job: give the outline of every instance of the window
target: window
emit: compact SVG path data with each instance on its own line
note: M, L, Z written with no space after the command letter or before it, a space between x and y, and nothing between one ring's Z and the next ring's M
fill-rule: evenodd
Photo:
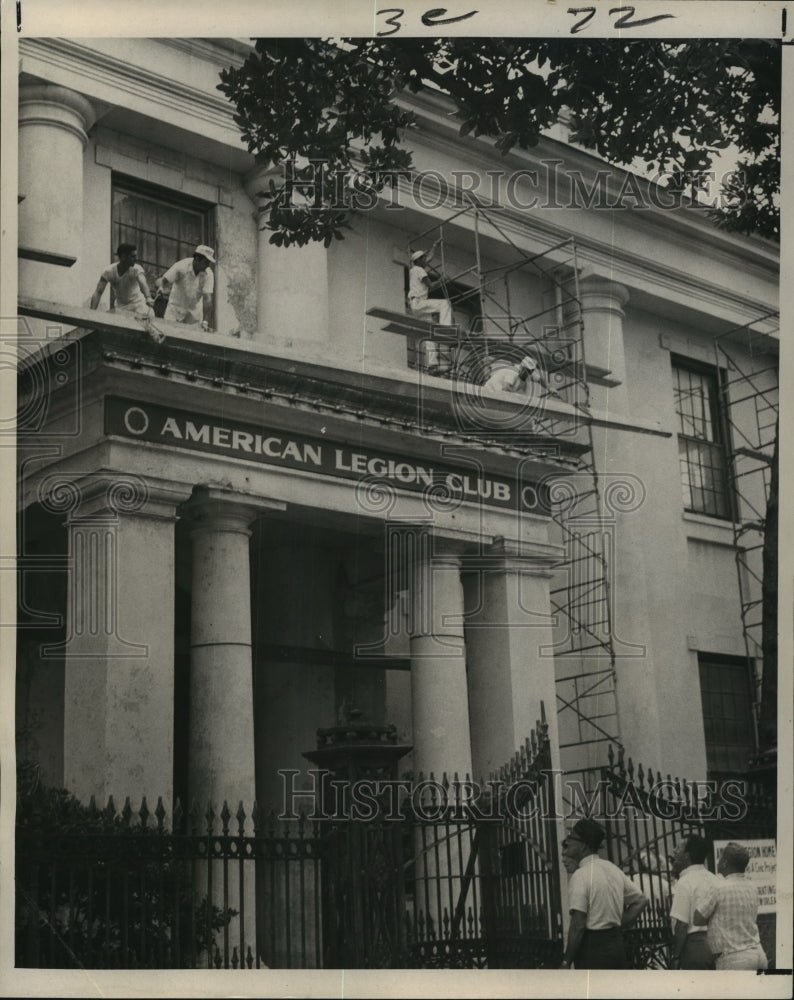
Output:
M752 690L748 660L734 657L717 657L699 653L700 683L709 777L743 773L747 770L748 760L755 750L755 738L752 711Z
M731 518L732 512L728 480L725 431L720 409L716 369L673 360L675 404L678 421L678 439L680 471L685 511L721 518Z
M138 262L144 269L150 288L154 294L154 282L176 261L192 256L196 246L200 244L214 245L213 212L211 206L162 189L138 185L130 181L114 181L112 196L112 247L114 252L120 243L127 242L137 245ZM157 311L161 315L165 308L164 304Z

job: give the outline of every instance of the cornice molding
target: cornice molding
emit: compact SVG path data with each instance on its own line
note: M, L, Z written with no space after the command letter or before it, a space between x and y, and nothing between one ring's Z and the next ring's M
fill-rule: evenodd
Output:
M249 52L253 50L253 46L248 39L220 38L213 39L207 38L180 38L163 36L157 39L158 43L171 47L192 56L200 56L206 60L225 65L241 66Z
M23 71L37 75L34 67L26 66L26 60L39 60L86 80L85 96L107 100L103 94L95 94L97 83L118 93L117 107L140 110L133 105L124 102L123 95L128 94L150 105L149 115L157 118L157 107L168 110L168 120L175 118L184 120L183 127L202 134L202 125L209 125L229 133L230 144L242 148L238 129L234 124L232 106L222 97L187 85L173 78L133 64L121 62L116 58L82 43L67 39L20 39L20 54Z
M462 148L472 166L483 171L497 167L521 170L534 170L545 160L562 158L570 169L580 170L585 178L593 179L601 171L607 171L613 181L607 189L608 194L617 195L621 191L626 177L632 175L641 189L649 189L654 183L628 168L612 164L593 153L572 144L543 135L537 146L529 150L512 149L505 157L496 150L494 139L487 137L460 137L450 113L454 108L453 101L440 94L425 91L416 95L401 94L396 100L399 105L416 113L419 120L418 126L405 132L407 142L413 133L428 147L460 158ZM778 267L779 249L775 244L760 237L745 237L719 230L694 213L699 210L681 206L671 210L643 209L643 218L669 230L686 232L688 241L706 242L715 249L732 257L751 254L764 261L758 265L766 270Z

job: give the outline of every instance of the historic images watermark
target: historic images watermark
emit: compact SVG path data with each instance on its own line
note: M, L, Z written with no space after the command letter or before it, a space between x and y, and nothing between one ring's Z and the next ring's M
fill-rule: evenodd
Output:
M282 204L315 211L369 211L381 206L394 211L405 207L400 197L407 194L421 209L429 211L474 201L483 207L501 207L516 210L671 210L683 207L700 210L740 209L746 199L744 173L738 169L658 172L644 177L627 169L604 167L587 175L581 170L567 166L562 158L540 159L536 167L513 170L497 169L481 171L453 169L445 173L435 170L354 171L336 168L321 160L311 160L297 167L293 160L285 161L282 187L272 187L270 195L281 199Z
M278 769L282 784L281 820L296 820L302 815L309 820L401 821L409 814L421 821L488 821L535 818L565 820L587 816L594 819L646 819L738 822L748 814L747 783L739 779L682 781L668 778L643 787L628 781L616 795L609 781L601 779L593 788L559 770L544 770L536 777L507 781L495 778L480 782L454 776L452 780L430 777L385 779L364 778L353 781L335 778L325 769ZM549 801L559 803L550 810L543 805ZM544 788L554 791L552 796L540 794Z

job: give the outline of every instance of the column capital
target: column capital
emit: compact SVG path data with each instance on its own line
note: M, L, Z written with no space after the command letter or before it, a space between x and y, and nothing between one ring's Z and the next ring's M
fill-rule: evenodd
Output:
M616 312L622 315L624 306L628 303L630 296L628 288L624 285L591 272L585 274L581 279L579 287L583 312L604 311Z
M183 508L192 525L191 534L210 531L243 533L249 536L252 522L260 515L285 511L287 506L284 502L236 491L221 487L209 486L198 488Z
M263 195L269 191L270 180L279 183L283 180L283 171L281 167L271 163L257 165L243 177L243 185L247 195L256 206L261 209L260 201Z
M84 149L88 140L87 132L93 125L96 119L96 113L90 101L81 94L68 88L48 83L25 83L20 86L19 95L19 127L36 124L62 128L79 138Z
M143 476L133 473L121 473L107 469L100 469L93 473L72 475L57 473L46 475L37 487L38 499L48 511L65 514L67 524L89 521L117 522L121 516L132 515L151 519L171 521L177 520L177 507L190 497L191 489L189 485L157 477Z
M477 554L467 555L462 561L462 571L467 574L481 571L518 573L546 577L551 576L552 569L563 561L565 554L564 547L553 543L534 541L530 543L497 538L494 543Z

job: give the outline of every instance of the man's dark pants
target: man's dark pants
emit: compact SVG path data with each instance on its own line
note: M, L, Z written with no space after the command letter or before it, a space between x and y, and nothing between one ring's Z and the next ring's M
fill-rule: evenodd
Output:
M622 932L619 927L600 930L585 930L583 940L574 964L579 969L626 969L630 968L626 955Z
M686 970L715 970L715 962L711 951L708 945L706 931L688 933L680 958L680 968Z

